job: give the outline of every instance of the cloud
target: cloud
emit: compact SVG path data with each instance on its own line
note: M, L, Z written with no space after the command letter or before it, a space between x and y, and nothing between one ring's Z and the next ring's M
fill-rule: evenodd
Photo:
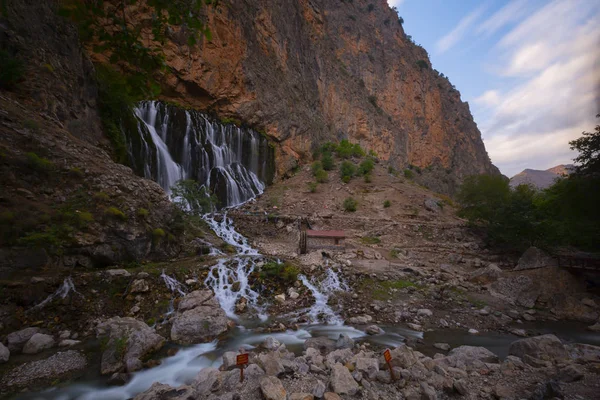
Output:
M395 7L399 8L401 5L405 0L388 0L388 3L390 7Z
M458 43L467 32L472 25L477 21L484 11L487 6L483 5L471 12L461 19L454 29L437 41L436 48L439 53L444 53Z
M513 0L507 5L495 13L482 23L481 23L477 29L477 33L488 35L492 34L506 25L518 20L525 15L526 9L526 0Z
M499 67L497 73L499 77L509 77L516 82L515 86L501 95L491 89L475 100L479 104L492 107L490 117L479 123L486 141L486 147L494 163L506 174L510 176L524 168L547 168L560 163L568 163L575 156L569 149L568 142L578 137L583 130L591 130L597 123L595 116L600 110L600 27L597 23L600 13L600 7L592 7L584 0L556 0L528 17L503 37L493 51Z
M497 105L500 101L500 95L498 91L496 90L487 90L480 96L474 99L475 103L485 106L493 106Z

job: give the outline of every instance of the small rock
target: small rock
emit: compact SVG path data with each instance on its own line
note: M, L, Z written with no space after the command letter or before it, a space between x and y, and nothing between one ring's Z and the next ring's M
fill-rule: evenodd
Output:
M422 398L422 399L427 400L435 400L437 399L437 395L435 389L425 382L421 382Z
M464 380L460 379L459 380L455 380L453 383L453 387L455 391L459 393L460 395L465 396L469 393L468 390L468 386Z
M131 314L137 314L141 309L140 307L136 305L137 306L132 307L130 311Z
M105 270L104 273L110 277L130 277L131 275L127 270L123 269L108 269L110 270Z
M263 341L262 346L264 348L268 350L274 350L278 349L281 345L281 344L278 340L271 336L269 336Z
M36 354L46 349L51 348L56 344L54 339L51 335L36 333L29 340L23 347L23 354Z
M131 286L130 294L131 293L133 294L138 293L144 293L149 291L150 289L148 284L146 280L142 279L136 279L138 280L134 280Z
M69 339L71 336L71 331L67 330L59 332L59 336L58 334L60 340Z
M317 382L314 386L312 392L312 393L315 397L319 399L323 397L326 390L326 386L321 380L317 380Z
M450 345L446 343L435 343L434 342L433 347L440 349L444 351L446 351L450 350Z
M431 310L427 309L420 309L417 311L417 315L420 317L429 317L433 315L433 313Z
M279 379L273 376L263 376L260 380L260 388L265 400L286 400L287 394L285 389Z
M32 336L40 331L40 329L36 327L30 327L14 332L10 333L7 337L8 349L12 352L17 352L22 350L23 346Z
M369 325L365 330L366 333L370 335L375 335L380 334L384 332L379 326L375 325Z
M516 329L511 329L509 332L517 336L523 337L527 337L528 336L526 331L524 329L520 329L514 328Z
M587 327L586 329L591 331L594 332L600 332L600 322L598 322L593 325Z
M314 396L312 394L308 393L294 393L289 396L289 400L314 400Z
M597 306L596 302L593 299L589 298L585 298L580 302L584 305L592 308L596 308Z
M325 392L323 398L325 400L342 400L340 396L338 394L331 392Z
M479 334L479 331L475 329L472 328L468 330L468 333L471 334L476 335L474 334Z
M223 354L222 358L223 362L221 368L222 370L227 371L231 370L237 366L237 357L238 353L233 351L228 351Z
M274 297L277 302L281 303L285 302L286 297L284 293L276 295Z
M421 325L413 323L407 323L407 326L411 329L415 331L419 331L419 332L423 331L423 329Z
M69 347L74 346L80 343L81 343L81 341L70 339L65 339L61 341L60 341L58 345L60 347Z

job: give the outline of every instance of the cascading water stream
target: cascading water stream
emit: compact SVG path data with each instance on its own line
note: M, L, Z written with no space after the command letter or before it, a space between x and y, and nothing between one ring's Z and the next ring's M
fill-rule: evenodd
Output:
M336 325L343 325L343 319L337 314L333 310L328 304L329 298L334 292L348 290L347 285L341 280L336 272L332 268L327 268L325 277L320 283L315 280L310 280L304 275L299 276L300 280L311 292L315 299L315 303L311 307L308 312L309 319L311 323L318 323L322 318L327 324Z
M44 300L30 309L28 312L42 308L55 299L59 298L63 299L67 297L70 292L76 293L83 297L76 289L71 277L66 277L60 287L52 294Z
M166 274L164 270L163 270L160 276L163 280L173 295L169 302L169 306L168 310L166 314L167 316L171 315L174 311L174 301L177 294L184 296L187 294L187 288L181 283L174 278ZM167 320L164 321L167 322Z

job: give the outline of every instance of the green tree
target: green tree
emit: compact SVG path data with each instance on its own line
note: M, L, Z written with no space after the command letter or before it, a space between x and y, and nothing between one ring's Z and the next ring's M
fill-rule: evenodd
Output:
M573 141L569 142L571 149L579 152L579 155L573 160L578 163L577 170L577 174L596 176L600 175L600 125L596 125L594 132L582 132L583 136ZM600 113L595 117L600 118Z
M340 168L340 174L343 181L347 183L356 173L356 167L352 162L348 161L345 161L341 163Z

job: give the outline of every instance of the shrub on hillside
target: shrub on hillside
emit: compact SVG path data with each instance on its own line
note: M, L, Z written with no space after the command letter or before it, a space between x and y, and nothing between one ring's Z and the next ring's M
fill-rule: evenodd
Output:
M356 173L356 167L353 163L348 161L345 161L341 163L340 168L340 175L343 181L347 183Z
M349 197L345 199L343 203L343 209L348 212L355 212L357 209L357 201L351 197Z

